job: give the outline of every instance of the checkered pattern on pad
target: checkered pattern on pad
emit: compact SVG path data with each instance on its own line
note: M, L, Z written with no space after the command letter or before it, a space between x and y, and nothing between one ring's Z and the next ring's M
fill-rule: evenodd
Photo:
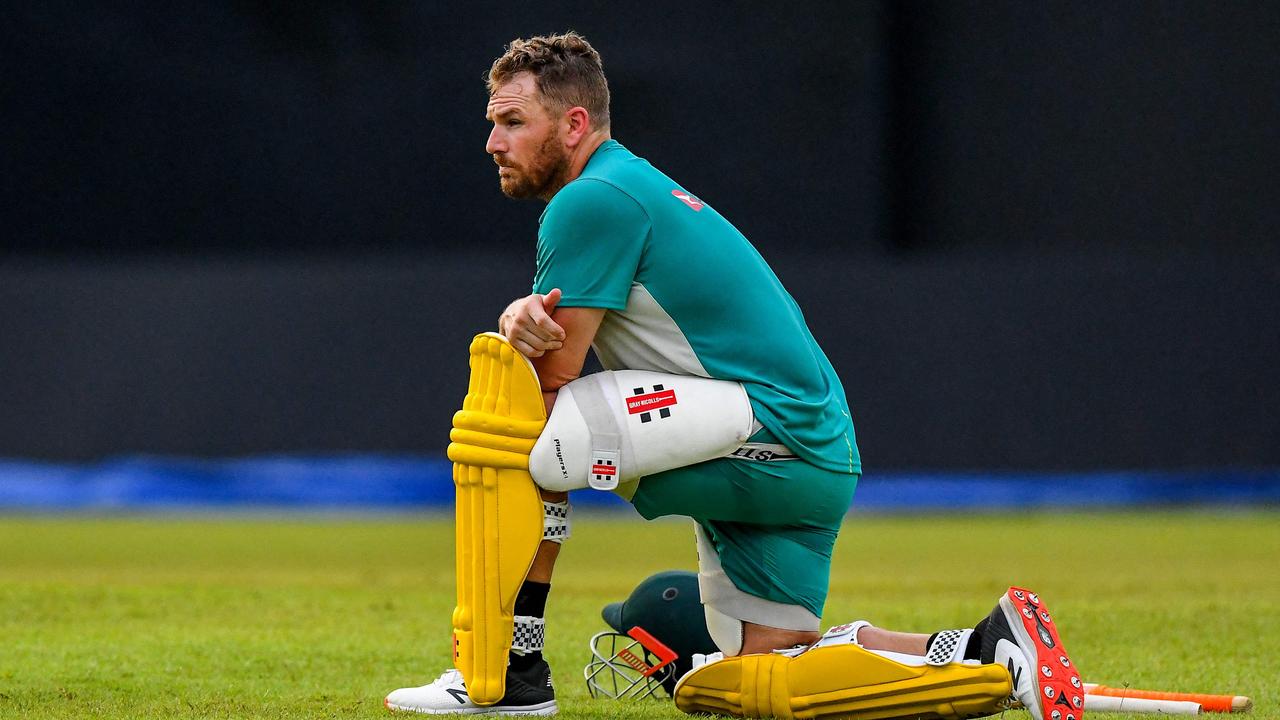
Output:
M545 622L543 618L517 615L514 619L512 650L519 652L539 651L543 649L545 638Z
M928 649L925 660L928 665L941 666L956 661L957 651L960 647L960 643L966 634L965 630L945 630L939 632Z
M570 524L569 520L570 506L568 501L557 503L543 500L544 514L544 531L543 540L549 540L555 542L562 542L570 536Z

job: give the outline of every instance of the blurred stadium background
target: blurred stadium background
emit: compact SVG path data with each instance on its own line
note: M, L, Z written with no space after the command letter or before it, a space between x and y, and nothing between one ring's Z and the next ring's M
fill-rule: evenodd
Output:
M541 3L153 3L116 7L53 0L9 9L1 32L0 179L0 508L31 509L232 506L418 508L451 501L442 454L450 418L464 391L468 337L493 326L499 309L530 286L538 204L503 199L487 156L482 73L512 37L575 28L601 50L613 90L614 135L724 213L755 243L795 295L847 386L867 470L855 505L870 508L1228 502L1280 503L1280 69L1280 4L1183 2Z

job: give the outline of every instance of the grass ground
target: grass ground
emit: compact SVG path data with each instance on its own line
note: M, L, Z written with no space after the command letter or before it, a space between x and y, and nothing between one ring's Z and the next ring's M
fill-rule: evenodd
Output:
M381 699L388 690L433 679L447 664L453 576L451 522L443 516L363 518L136 517L132 518L0 517L0 718L384 718ZM1280 718L1280 512L1178 511L1027 516L1014 521L994 516L850 517L836 551L827 625L864 617L886 627L923 631L972 625L1014 581L1037 589L1048 601L1085 680L1152 688L1249 694L1255 700L1255 718ZM683 718L669 703L620 704L589 699L582 680L589 635L604 628L598 611L652 571L696 566L690 530L686 522L645 523L628 515L579 515L561 558L550 608L548 652L566 718Z

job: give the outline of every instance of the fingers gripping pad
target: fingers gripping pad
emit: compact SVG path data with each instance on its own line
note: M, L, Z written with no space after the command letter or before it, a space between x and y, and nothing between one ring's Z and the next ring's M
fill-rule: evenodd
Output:
M1008 670L998 665L906 666L867 651L855 644L814 648L793 658L780 654L755 654L726 658L691 671L682 678L675 691L676 706L686 713L709 713L751 718L809 719L814 718L852 718L856 720L889 720L901 718L940 718L952 720L991 714L1003 708L1011 690Z
M456 496L456 547L457 603L452 617L456 668L462 673L471 700L478 705L490 705L503 698L508 654L512 644L515 600L543 537L543 504L528 470L528 455L545 425L546 415L541 391L533 366L498 334L486 333L476 336L470 347L470 380L462 411L455 413L447 455L452 462Z

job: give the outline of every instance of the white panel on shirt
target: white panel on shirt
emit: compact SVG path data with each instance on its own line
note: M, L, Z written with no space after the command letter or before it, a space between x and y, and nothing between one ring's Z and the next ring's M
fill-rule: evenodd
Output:
M710 377L694 352L689 342L675 322L642 284L637 282L632 284L625 310L607 312L592 344L603 367L608 370L646 370L681 375Z

